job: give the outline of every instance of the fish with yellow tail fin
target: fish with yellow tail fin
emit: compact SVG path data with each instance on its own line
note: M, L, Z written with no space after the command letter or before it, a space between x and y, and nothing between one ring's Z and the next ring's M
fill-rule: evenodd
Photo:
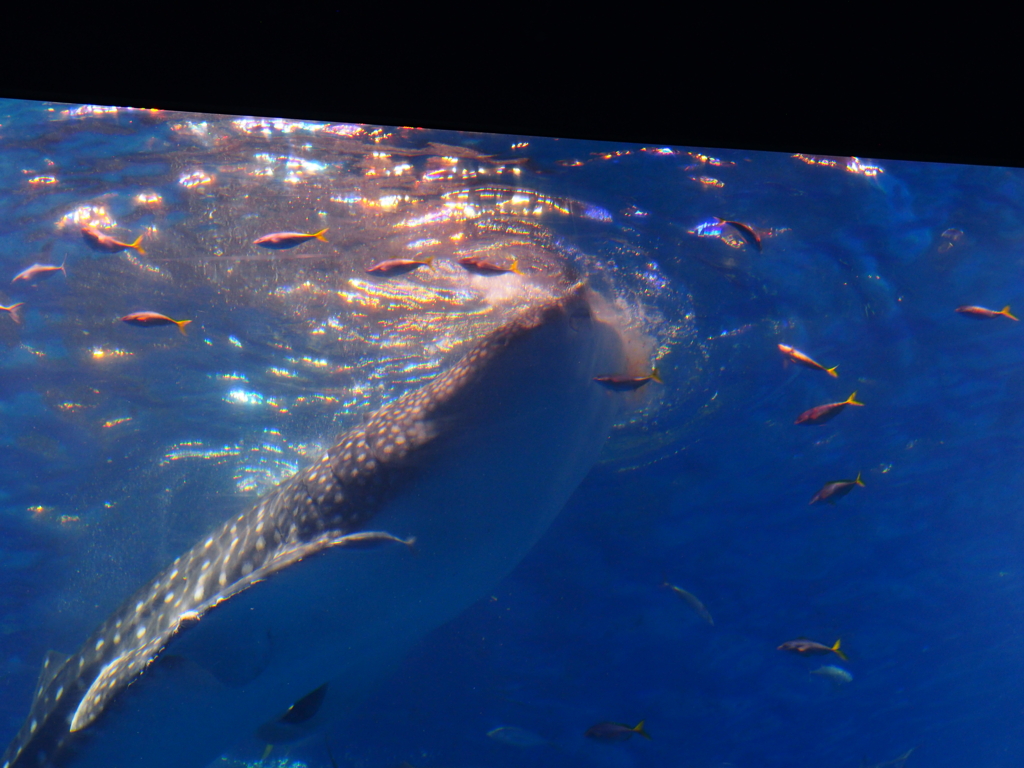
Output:
M267 744L264 750L260 759L260 762L264 762L268 758L271 753L273 749L273 744Z
M253 244L262 247L272 249L287 249L295 247L311 239L316 239L322 242L327 242L326 238L322 235L329 229L325 228L317 232L313 233L279 232L273 233L263 236L253 241Z
M838 365L828 369L815 361L805 354L794 348L780 343L778 346L779 350L791 361L809 368L826 372L831 376L837 378L838 374L835 372Z
M173 324L177 326L179 331L183 336L186 335L184 326L192 322L191 320L174 320L164 315L154 312L146 311L129 314L121 318L122 322L142 327L149 327Z
M629 740L635 733L649 740L650 736L644 729L645 721L640 721L634 728L624 724L609 722L598 723L587 730L584 735L589 738L603 742L616 742Z
M146 255L140 244L143 236L141 235L131 243L122 242L109 235L105 234L93 226L84 226L81 231L83 238L89 246L96 250L108 253L114 253L131 248L141 255Z
M463 268L472 273L485 276L494 276L509 273L514 273L521 276L524 274L518 269L518 258L513 258L510 267L502 267L492 262L487 261L485 257L476 255L472 255L457 259L457 261Z
M804 412L798 416L794 423L798 425L802 424L809 425L820 425L828 422L844 410L847 405L859 406L863 406L864 404L855 400L857 392L855 391L847 400L840 402L827 404L815 407Z
M856 486L865 487L861 479L861 473L858 474L855 480L843 480L828 482L814 495L808 505L812 505L820 501L825 501L830 504L834 504L836 500L846 495Z
M840 649L840 639L838 639L833 646L827 646L804 638L800 638L795 640L784 642L776 649L792 652L804 656L825 655L829 653L834 653L846 662L849 658Z
M664 383L657 368L653 367L649 375L637 377L618 375L605 375L594 377L594 381L611 390L619 392L632 391L636 390L650 382L654 381L660 384Z
M391 259L383 261L366 269L368 274L386 277L401 275L406 274L423 266L433 269L432 262L434 257L432 255L422 260L404 259Z
M998 316L1004 316L1015 321L1019 319L1010 313L1010 306L1006 305L1001 311L997 311L978 306L960 306L955 310L959 313L978 318L990 318Z

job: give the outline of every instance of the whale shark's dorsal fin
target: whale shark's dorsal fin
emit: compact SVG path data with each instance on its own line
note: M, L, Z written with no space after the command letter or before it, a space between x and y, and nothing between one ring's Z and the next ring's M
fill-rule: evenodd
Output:
M53 650L49 650L45 655L43 664L41 668L32 702L34 702L47 687L70 657L70 656Z

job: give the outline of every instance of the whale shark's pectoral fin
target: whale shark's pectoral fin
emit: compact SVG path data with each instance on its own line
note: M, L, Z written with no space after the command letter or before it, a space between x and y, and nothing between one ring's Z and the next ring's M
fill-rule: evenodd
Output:
M249 615L230 610L230 599L278 572L332 547L352 547L353 535L332 532L307 542L282 547L258 569L225 588L197 607L173 617L166 617L162 625L151 629L142 624L134 629L137 644L108 663L98 675L81 701L72 719L70 731L77 732L92 724L114 697L137 677L163 652L188 659L226 687L240 687L252 681L262 673L271 659L271 638L247 626ZM44 674L49 674L49 668L59 669L61 664L44 664ZM45 687L52 678L51 674L44 684L41 674L40 683ZM234 638L245 638L245 642L236 642Z
M49 685L60 670L70 657L54 650L50 650L46 654L41 668L33 698L33 703L40 695Z

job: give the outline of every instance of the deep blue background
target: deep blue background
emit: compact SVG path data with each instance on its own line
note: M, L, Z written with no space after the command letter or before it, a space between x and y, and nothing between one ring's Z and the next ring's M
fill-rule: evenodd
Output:
M1023 310L1024 172L875 160L885 171L872 178L778 154L706 150L735 164L711 167L685 154L642 153L637 146L534 141L523 187L592 204L611 213L610 223L577 216L548 223L561 242L629 273L655 263L693 321L692 354L668 355L661 363L668 387L687 391L649 419L650 432L672 435L669 445L598 465L544 539L493 595L429 638L351 722L339 724L329 741L340 766L494 766L709 766L874 765L916 748L907 765L1015 767L1024 764L1022 663L1021 396L1021 325L1000 317L976 321L953 311L962 303ZM43 649L72 649L91 626L80 610L65 624L52 618L67 607L39 600L67 589L77 554L67 529L35 526L22 500L41 490L71 506L78 486L102 482L117 494L116 480L74 475L92 446L33 395L61 376L59 342L45 363L33 365L8 319L0 313L0 534L0 742L20 726ZM0 152L0 188L23 189L23 168L39 164L26 137L46 117L39 106L8 103L0 142L22 130L17 150ZM99 120L93 133L78 133L67 154L127 155L144 145L148 128L106 129ZM765 239L763 254L687 233L717 216L784 231ZM18 237L34 227L32 201L21 195L0 221L0 264L13 276L26 259ZM634 724L643 718L653 739L599 745L582 737L588 727L604 719ZM793 418L811 406L844 399L855 389L864 405L821 427L794 427ZM775 648L800 635L830 644L840 637L850 658L798 658ZM834 506L807 504L823 483L861 473L866 483ZM839 371L839 379L784 363L776 344L791 344ZM485 734L499 725L523 727L551 743L526 748L500 743ZM433 140L500 154L516 139L439 134ZM710 628L662 584L666 579L698 595L715 618ZM37 337L62 323L62 305L55 299L25 325ZM833 661L852 672L853 682L838 688L809 671ZM329 765L326 750L315 744L293 754L316 765ZM113 578L102 600L115 605L133 585ZM231 307L213 308L205 321L231 323ZM703 174L721 180L720 189L690 180ZM125 183L125 171L90 187ZM145 540L137 546L174 548L174 542ZM631 153L604 160L592 153L617 150ZM172 406L149 418L180 418ZM142 525L127 536L160 534Z

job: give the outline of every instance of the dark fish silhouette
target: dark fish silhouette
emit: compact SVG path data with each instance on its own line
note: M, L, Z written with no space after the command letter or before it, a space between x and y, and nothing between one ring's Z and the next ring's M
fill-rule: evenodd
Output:
M609 722L603 722L595 725L588 729L584 735L597 741L610 742L626 741L636 734L640 735L649 740L651 738L644 728L645 721L640 721L634 728L624 724Z
M424 266L432 267L433 255L423 260L397 259L392 259L381 262L367 269L366 273L382 276L392 276L405 274Z
M847 405L863 406L863 404L855 400L856 394L856 390L846 401L822 405L808 410L799 415L794 423L808 425L819 425L828 422L844 410Z
M518 259L513 257L511 267L502 267L492 262L486 260L486 258L481 256L469 256L457 259L457 261L463 268L472 273L487 276L494 276L509 273L522 274L518 268Z
M796 653L803 656L825 655L829 653L834 653L845 661L849 661L847 657L840 649L840 641L838 638L833 646L830 647L816 642L801 638L796 640L784 642L776 649Z
M655 381L662 384L664 383L657 368L652 368L650 375L637 377L617 375L605 375L594 377L594 381L611 390L622 392L635 390L645 385L651 381Z
M693 609L698 615L710 625L714 625L713 619L708 611L701 601L693 594L681 588L666 581L663 586L668 587Z
M825 501L833 505L836 500L846 495L856 486L865 487L859 472L855 480L843 480L828 482L810 499L809 506L821 501Z

